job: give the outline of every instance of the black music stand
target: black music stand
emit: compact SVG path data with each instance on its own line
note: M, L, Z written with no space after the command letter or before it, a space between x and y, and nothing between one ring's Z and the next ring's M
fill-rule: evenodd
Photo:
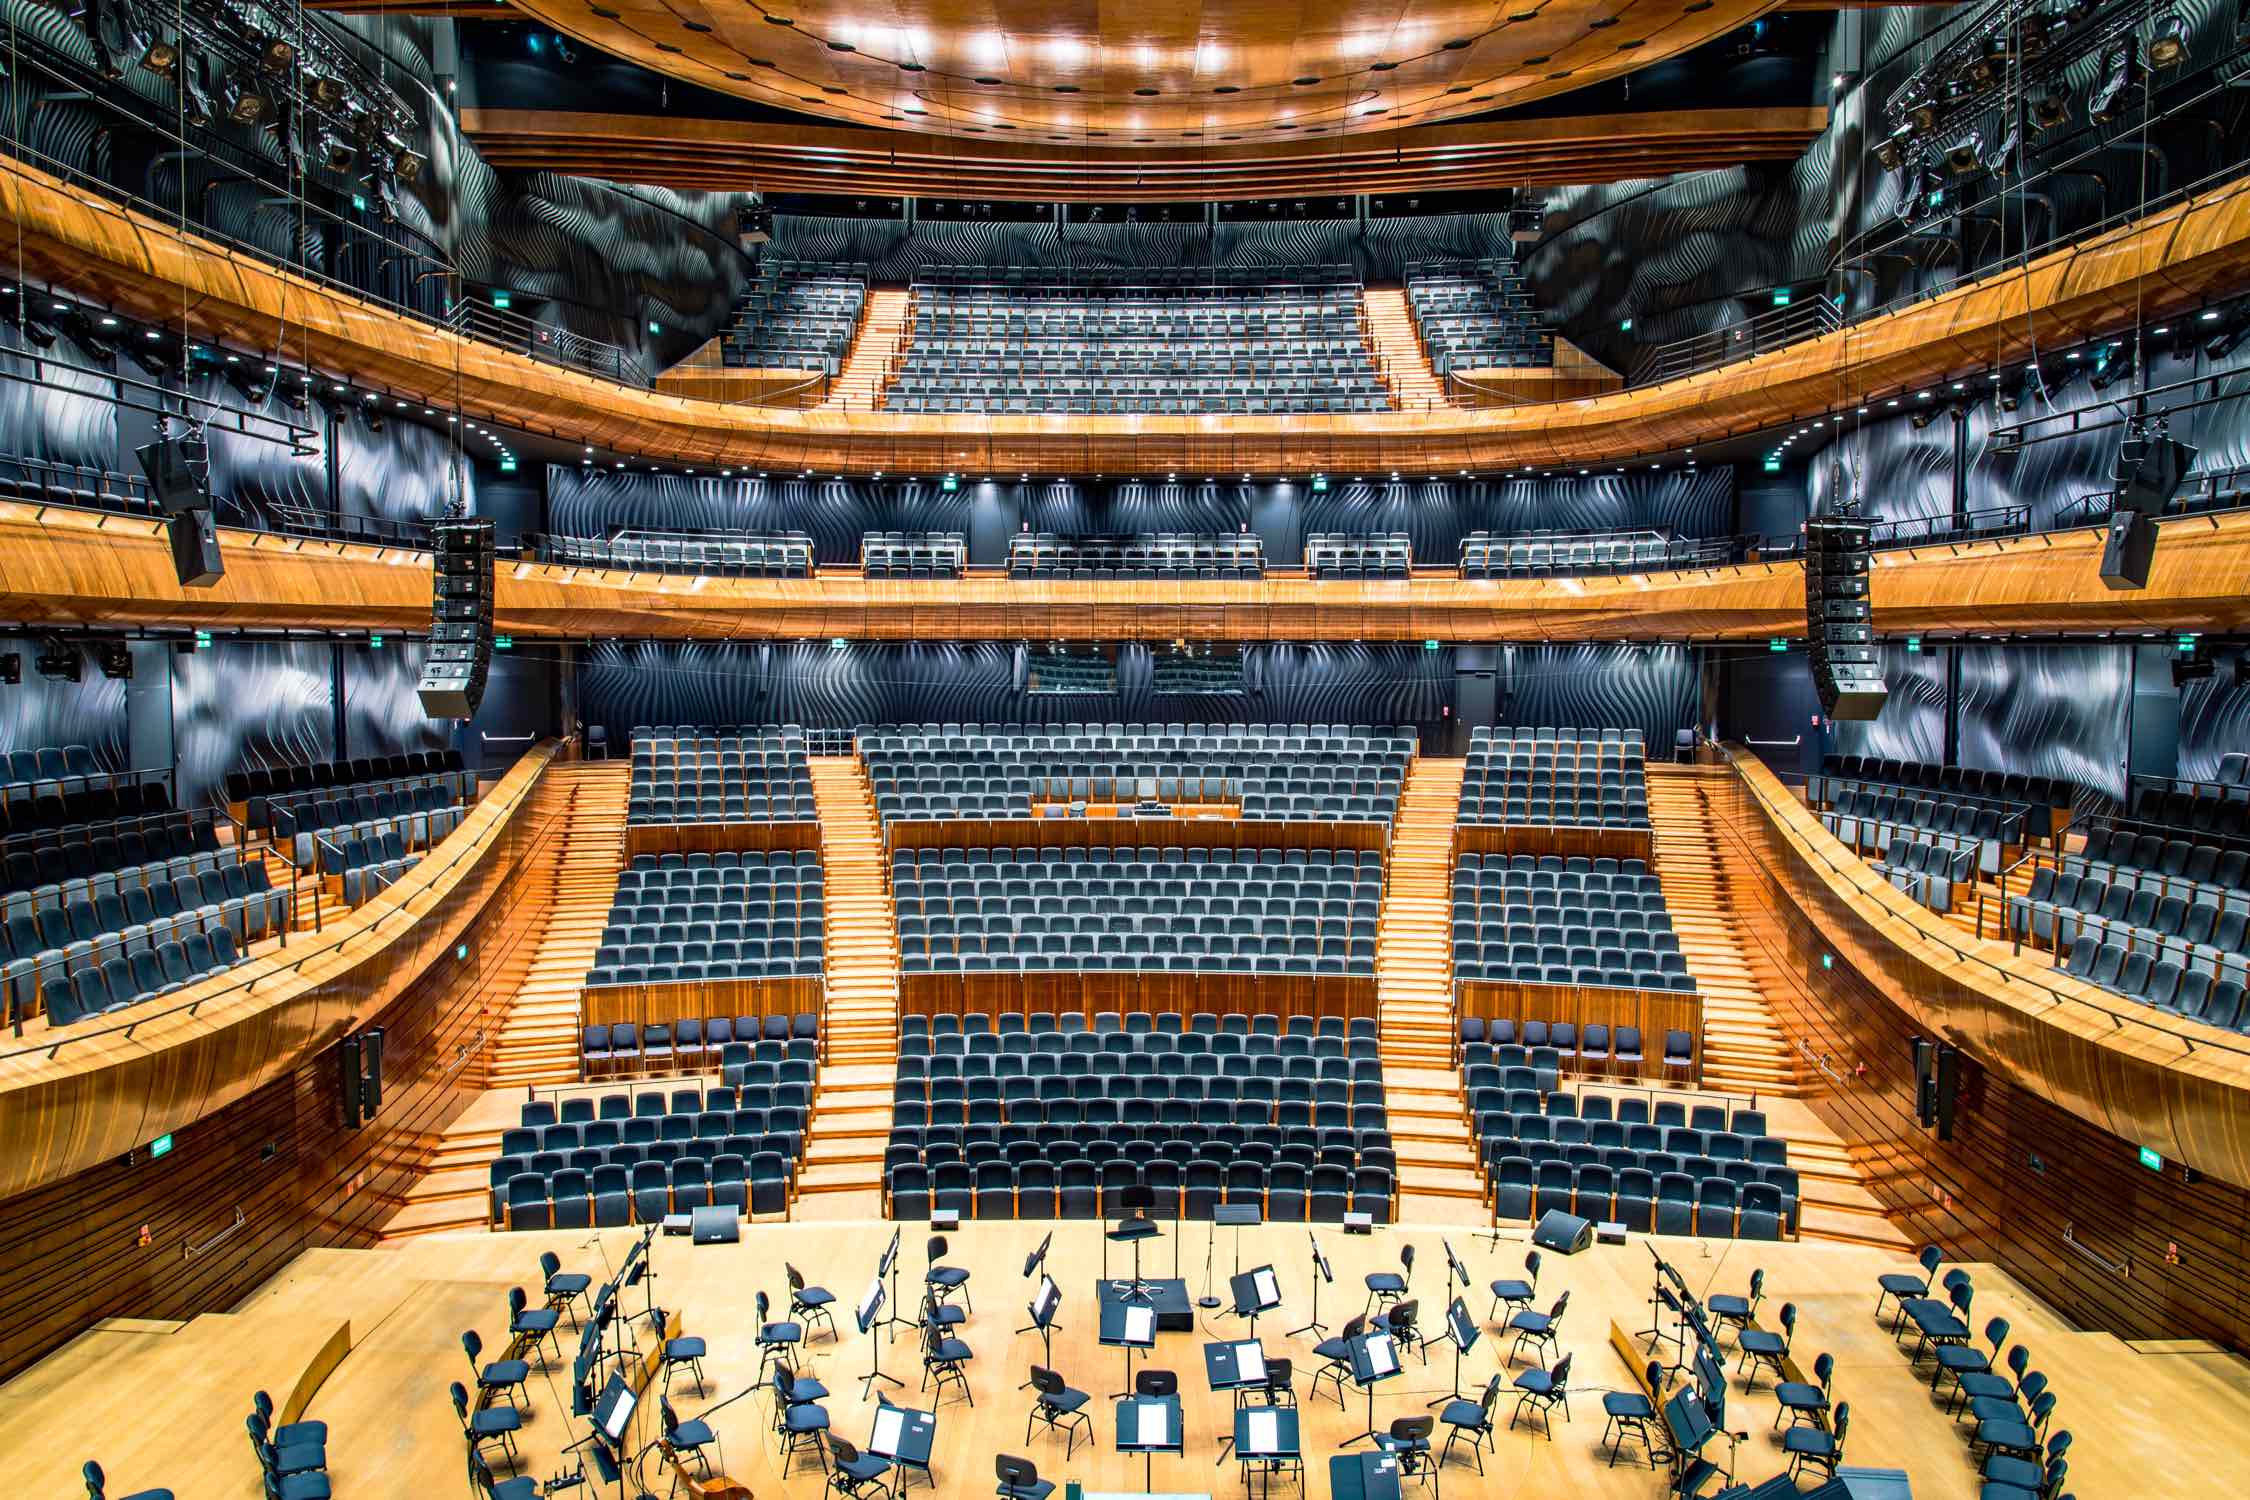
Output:
M1144 1489L1152 1489L1153 1457L1158 1452L1177 1454L1184 1452L1183 1413L1180 1398L1175 1394L1167 1396L1131 1396L1118 1400L1116 1408L1117 1425L1115 1450L1124 1456L1139 1452L1144 1458Z
M889 1279L888 1305L891 1310L882 1320L882 1326L889 1330L904 1326L920 1330L920 1321L903 1316L900 1307L897 1284L900 1255L901 1231L894 1229L893 1235L879 1262L876 1274L879 1278L887 1275ZM895 1340L895 1332L886 1332L886 1339Z
M1318 1319L1318 1305L1319 1289L1324 1282L1333 1283L1333 1270L1318 1247L1316 1236L1308 1229L1308 1235L1313 1271L1311 1279L1312 1293L1312 1315L1308 1324L1290 1331L1287 1336L1293 1338L1305 1332L1324 1334L1328 1327Z
M1304 1483L1298 1409L1291 1407L1238 1407L1230 1440L1235 1456L1243 1465L1245 1491L1249 1490L1249 1475L1259 1474L1261 1500L1270 1494L1271 1480L1276 1472L1293 1471L1301 1493ZM1225 1462L1224 1449L1219 1463Z
M1143 1278L1141 1272L1141 1247L1145 1240L1160 1234L1157 1224L1137 1212L1105 1232L1105 1280L1106 1276L1106 1244L1111 1241L1131 1244L1134 1255L1134 1271L1130 1282L1111 1283L1118 1287L1121 1300L1153 1304L1153 1289Z
M1425 1405L1438 1408L1450 1401L1462 1399L1458 1380L1461 1356L1465 1350L1461 1334L1465 1321L1456 1315L1457 1308L1466 1312L1461 1296L1453 1291L1456 1282L1465 1293L1472 1284L1468 1270L1452 1249L1449 1240L1440 1240L1448 1265L1448 1284L1449 1302L1446 1310L1447 1332L1442 1336L1454 1344L1456 1351L1453 1392L1448 1396L1441 1396ZM1473 1343L1476 1336L1475 1323L1471 1320L1466 1323L1469 1330L1468 1342ZM1423 1350L1426 1363L1426 1343Z
M1043 1274L1027 1309L1032 1321L1026 1328L1016 1332L1037 1331L1042 1339L1042 1366L1051 1366L1051 1336L1054 1329L1060 1326L1054 1319L1062 1297L1059 1288L1050 1276ZM1017 1389L1029 1388L1031 1382L1027 1381Z
M1130 1303L1120 1299L1102 1303L1099 1322L1099 1343L1124 1349L1125 1355L1124 1389L1113 1395L1113 1399L1133 1396L1132 1364L1134 1352L1152 1350L1155 1342L1155 1315L1153 1305L1148 1303Z
M1053 1236L1051 1230L1042 1240L1040 1244L1027 1258L1024 1264L1023 1276L1027 1280L1042 1272ZM1041 1330L1035 1316L1034 1322L1016 1330L1016 1334Z
M1262 1345L1255 1338L1247 1340L1212 1342L1204 1345L1203 1352L1207 1381L1213 1393L1226 1392L1231 1394L1235 1406L1240 1408L1246 1395L1266 1389L1269 1377ZM1224 1462L1226 1441L1222 1440L1222 1452L1220 1462Z
M871 1281L855 1311L855 1324L861 1334L870 1335L887 1320L880 1315L887 1299L882 1278L879 1273ZM903 1389L903 1381L880 1371L880 1351L884 1340L871 1338L871 1369L863 1378L863 1401L876 1381L886 1381Z
M1251 1338L1256 1339L1256 1319L1262 1313L1271 1311L1280 1305L1282 1298L1277 1277L1270 1264L1229 1278L1233 1299L1232 1314L1249 1319Z
M1373 1411L1376 1385L1403 1373L1394 1337L1386 1331L1360 1335L1346 1342L1353 1378L1367 1395L1367 1426L1363 1431L1344 1440L1339 1446L1347 1448L1361 1441L1375 1442L1380 1435L1375 1428Z
M1456 1348L1451 1392L1428 1403L1431 1408L1466 1399L1459 1388L1462 1357L1479 1339L1481 1331L1464 1298L1456 1294L1448 1305L1445 1314L1447 1325L1446 1337Z

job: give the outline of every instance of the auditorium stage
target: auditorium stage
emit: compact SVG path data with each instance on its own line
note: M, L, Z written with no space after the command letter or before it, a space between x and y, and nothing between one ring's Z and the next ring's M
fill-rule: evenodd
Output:
M445 1385L470 1376L458 1335L474 1325L494 1352L505 1342L507 1288L538 1290L542 1249L599 1278L624 1255L631 1231L435 1235L381 1250L308 1252L228 1317L195 1320L198 1345L171 1331L92 1331L0 1390L0 1463L23 1494L79 1494L78 1463L92 1455L108 1466L113 1495L165 1484L184 1500L257 1496L256 1473L241 1425L256 1380L275 1391L304 1374L312 1388L303 1415L327 1421L334 1491L353 1500L430 1500L462 1489L461 1438ZM940 1495L989 1496L994 1452L1027 1455L1046 1477L1101 1491L1143 1490L1143 1460L1117 1456L1111 1402L1125 1372L1122 1350L1098 1345L1094 1284L1103 1271L1101 1225L971 1222L950 1236L946 1262L969 1269L972 1407L954 1399L940 1409L932 1465ZM2075 1333L1995 1269L1976 1266L1977 1318L2007 1316L2059 1393L2058 1426L2076 1429L2070 1487L2081 1499L2208 1495L2236 1470L2250 1426L2250 1362L2195 1346L2140 1352L2105 1334ZM1762 1326L1774 1328L1781 1302L1798 1303L1798 1359L1834 1352L1836 1394L1854 1407L1846 1462L1909 1469L1916 1500L1974 1500L1978 1490L1965 1427L1949 1419L1874 1316L1874 1278L1905 1258L1845 1245L1655 1240L1699 1295L1741 1290L1756 1265L1768 1273ZM683 1420L756 1382L755 1293L787 1306L786 1261L837 1295L840 1340L814 1339L804 1364L829 1387L833 1430L864 1444L875 1408L862 1394L872 1341L853 1332L851 1315L893 1225L827 1222L749 1226L740 1244L696 1247L680 1237L656 1239L654 1299L710 1344L704 1391L683 1373L671 1393ZM1599 1394L1630 1379L1609 1331L1647 1326L1650 1256L1641 1243L1546 1258L1538 1303L1572 1292L1560 1347L1575 1354L1570 1416L1549 1439L1505 1428L1513 1394L1503 1392L1485 1480L1458 1463L1442 1479L1455 1494L1572 1495L1654 1500L1662 1478L1630 1455L1608 1468ZM1365 1304L1364 1274L1396 1268L1404 1244L1418 1250L1412 1284L1426 1328L1442 1327L1448 1238L1475 1278L1468 1303L1481 1324L1491 1309L1490 1279L1520 1274L1526 1243L1406 1226L1359 1237L1320 1233L1337 1280L1319 1291L1319 1317L1332 1331ZM1309 1400L1313 1335L1287 1336L1312 1316L1306 1229L1265 1226L1242 1231L1239 1268L1275 1267L1284 1305L1258 1322L1267 1355L1295 1360L1310 1496L1328 1496L1325 1457L1365 1424L1365 1397ZM1154 1460L1156 1491L1239 1494L1235 1461L1217 1462L1232 1400L1208 1391L1200 1346L1244 1334L1241 1319L1192 1307L1193 1332L1161 1332L1145 1365L1177 1372L1184 1401L1186 1454ZM1051 1228L1048 1268L1063 1292L1051 1362L1092 1401L1097 1442L1065 1462L1060 1437L1025 1438L1027 1367L1040 1357L1023 1260ZM716 1413L727 1472L764 1499L819 1500L823 1478L808 1464L782 1479L763 1392ZM568 1358L529 1381L534 1414L521 1439L527 1470L545 1479L584 1425L566 1420ZM1745 1431L1736 1472L1760 1479L1783 1468L1769 1379L1748 1394L1733 1377L1728 1425ZM1453 1351L1442 1344L1377 1392L1377 1423L1420 1412L1452 1387ZM1178 1246L1185 1293L1226 1295L1235 1231L1192 1224ZM906 1330L880 1350L895 1401L921 1402L919 1347ZM1461 1364L1461 1390L1472 1398L1506 1358L1506 1341L1490 1326ZM901 1299L915 1297L925 1262L923 1229L902 1225ZM315 1323L348 1322L351 1351L321 1380L328 1341ZM1173 1244L1143 1250L1149 1279L1171 1278ZM656 1495L669 1483L652 1461L643 1475ZM606 1500L615 1490L565 1490L575 1500ZM1131 1272L1112 1247L1111 1276Z

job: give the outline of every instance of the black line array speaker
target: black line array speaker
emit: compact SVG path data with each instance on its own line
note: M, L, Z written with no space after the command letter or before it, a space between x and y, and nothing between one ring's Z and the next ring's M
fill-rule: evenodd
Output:
M1869 577L1872 555L1870 526L1856 517L1818 517L1806 523L1805 575L1809 652L1816 690L1825 712L1834 720L1863 721L1877 717L1887 697L1878 646L1874 641Z
M2112 590L2144 589L2148 583L2158 532L2157 524L2149 515L2137 509L2117 509L2112 511L2100 569L2101 580Z
M1934 1089L1935 1126L1937 1138L1942 1141L1952 1140L1960 1081L1961 1060L1959 1050L1951 1045L1941 1044L1937 1047Z
M2198 450L2161 433L2136 431L2123 440L2113 475L2116 494L2113 508L2159 514L2177 493Z
M1589 1219L1557 1210L1550 1210L1537 1222L1532 1234L1533 1243L1542 1248L1568 1255L1578 1253L1590 1247L1593 1239L1593 1226Z
M336 1048L338 1093L341 1121L344 1129L357 1129L364 1120L362 1041L359 1035L353 1034L344 1038Z
M134 450L158 508L171 515L210 508L209 457L206 440L199 432L186 432L143 445Z
M418 690L425 714L433 719L468 719L481 702L489 669L493 639L492 595L495 575L494 531L490 520L450 520L433 524L433 626Z
M178 582L184 587L206 588L215 585L225 573L213 511L205 507L175 512L166 518L166 525Z
M361 1080L361 1108L364 1119L373 1119L380 1111L382 1103L385 1034L382 1027L371 1027L361 1034L362 1069Z

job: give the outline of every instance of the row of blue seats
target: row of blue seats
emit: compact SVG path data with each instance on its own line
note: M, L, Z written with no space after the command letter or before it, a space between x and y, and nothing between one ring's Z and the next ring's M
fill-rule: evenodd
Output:
M900 1037L900 1058L1013 1058L1114 1055L1150 1057L1191 1057L1373 1060L1379 1057L1379 1043L1371 1031L1346 1036L1341 1018L1328 1018L1336 1023L1333 1030L1317 1034L1308 1027L1281 1034L1265 1031L1249 1033L1138 1029L955 1032L934 1036L918 1031ZM1095 1019L1117 1016L1115 1012L1102 1012ZM1294 1017L1293 1021L1310 1023L1310 1017Z
M1790 1226L1788 1203L1779 1185L1763 1182L1739 1184L1723 1176L1695 1176L1674 1170L1655 1174L1644 1167L1615 1168L1605 1163L1535 1162L1525 1155L1501 1156L1494 1175L1495 1213L1501 1219L1530 1221L1556 1210L1600 1222L1620 1222L1631 1232L1779 1241Z
M1059 1033L1066 1035L1089 1031L1095 1034L1239 1036L1313 1036L1376 1039L1378 1025L1373 1017L1282 1017L1270 1014L1095 1011L1090 1015L1078 1012L991 1013L972 1010L963 1014L907 1015L899 1019L902 1047L917 1036L930 1037Z
M953 1211L966 1218L1025 1219L1111 1219L1124 1217L1126 1194L1145 1188L1154 1200L1148 1211L1157 1220L1210 1220L1221 1203L1256 1206L1265 1221L1278 1223L1341 1222L1347 1212L1368 1213L1375 1222L1391 1223L1395 1184L1390 1173L1368 1168L1365 1179L1342 1167L1299 1168L1290 1163L1263 1170L1258 1181L1228 1182L1228 1166L1216 1160L1196 1159L1184 1164L1161 1160L1144 1163L1116 1162L1085 1180L1094 1163L982 1163L963 1182L950 1173L942 1189L929 1168L899 1167L886 1184L886 1212L896 1220L925 1220L933 1208Z
M807 1079L746 1091L758 1104L624 1119L517 1126L503 1131L500 1149L503 1155L527 1155L534 1152L608 1148L619 1145L644 1145L664 1141L713 1140L736 1134L755 1134L787 1125L775 1125L769 1117L776 1111L789 1111L801 1121L802 1112L810 1109L811 1085Z
M726 1024L732 1036L740 1036L740 1025L752 1017L702 1019L691 1017L672 1023L595 1025L582 1029L581 1062L629 1069L637 1065L703 1067L715 1058L723 1069L739 1069L753 1061L746 1043L715 1038L710 1028ZM766 1046L778 1039L790 1045L789 1057L818 1057L818 1019L813 1013L799 1013L793 1017L767 1016L761 1024ZM783 1034L775 1038L777 1023Z
M686 1159L710 1163L725 1155L746 1158L762 1152L773 1152L793 1163L802 1153L806 1110L776 1108L768 1113L767 1128L687 1141L632 1142L606 1147L581 1147L565 1151L534 1151L501 1155L490 1164L489 1177L495 1218L499 1217L504 1186L517 1175L550 1177L566 1169L589 1172L610 1168L629 1172L646 1162L667 1168Z
M1601 1148L1704 1157L1719 1161L1744 1161L1781 1166L1788 1163L1787 1141L1781 1137L1741 1134L1725 1129L1705 1130L1687 1126L1629 1125L1609 1120L1587 1120L1567 1115L1550 1115L1524 1109L1520 1091L1472 1089L1467 1104L1481 1136L1501 1136L1513 1141L1548 1141L1562 1145L1586 1144Z
M1509 1069L1524 1065L1493 1062L1483 1055L1463 1059L1465 1088L1502 1087L1511 1097L1505 1107L1517 1113L1596 1122L1690 1128L1706 1132L1731 1132L1747 1137L1766 1136L1767 1117L1761 1109L1736 1109L1714 1104L1689 1105L1677 1100L1653 1100L1639 1096L1613 1097L1601 1094L1574 1095L1556 1090L1551 1082L1532 1082L1506 1076ZM1499 1076L1484 1070L1499 1068Z
M526 1172L509 1179L500 1217L509 1230L603 1227L661 1223L665 1218L708 1206L734 1207L738 1214L787 1213L794 1191L794 1164L778 1152L762 1151L747 1157L724 1154L707 1163L693 1157L669 1165L644 1162L630 1169L609 1165L589 1171L567 1168L548 1177Z

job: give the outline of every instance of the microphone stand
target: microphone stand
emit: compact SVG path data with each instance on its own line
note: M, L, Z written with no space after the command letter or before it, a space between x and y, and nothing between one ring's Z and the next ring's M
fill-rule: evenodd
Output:
M1317 1246L1317 1241L1308 1230L1308 1241L1311 1248L1312 1268L1309 1278L1312 1290L1312 1314L1308 1324L1290 1331L1285 1337L1293 1338L1306 1332L1324 1335L1328 1327L1318 1319L1318 1300L1321 1281L1321 1260Z
M1212 1292L1216 1225L1215 1216L1210 1222L1210 1228L1207 1240L1205 1291L1197 1300L1197 1307L1207 1310L1216 1309L1221 1306L1221 1300Z

